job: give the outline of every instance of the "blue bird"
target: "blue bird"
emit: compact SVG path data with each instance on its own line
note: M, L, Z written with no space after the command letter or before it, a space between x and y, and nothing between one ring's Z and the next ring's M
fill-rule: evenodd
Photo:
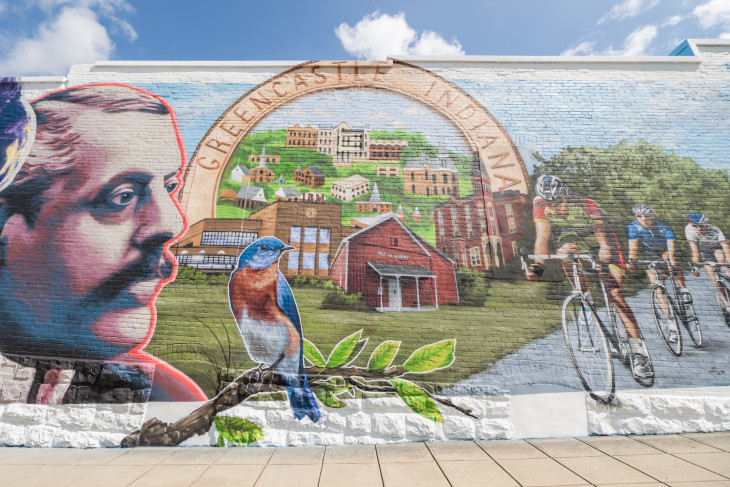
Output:
M229 296L230 306L248 353L254 361L273 367L286 380L288 396L295 418L299 420L307 415L314 423L320 419L321 413L309 385L304 369L302 349L302 328L296 303L290 287L278 267L278 262L283 252L293 249L274 237L262 237L251 244L240 254L236 270L231 274L229 285Z

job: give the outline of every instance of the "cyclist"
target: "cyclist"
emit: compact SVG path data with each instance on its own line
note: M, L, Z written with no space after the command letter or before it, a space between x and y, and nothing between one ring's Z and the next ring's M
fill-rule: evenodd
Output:
M598 262L608 266L609 272L605 274L606 282L610 300L615 306L619 317L625 328L628 337L632 373L638 378L648 378L653 376L653 370L643 341L640 337L636 319L624 296L622 287L624 262L616 236L608 227L608 223L599 206L592 200L571 194L566 183L554 176L545 175L538 178L535 185L536 196L533 202L533 217L536 229L535 254L548 254L553 226L559 231L556 246L558 254L589 252L598 245ZM543 274L545 267L545 259L538 259L529 267L527 276L529 280L535 281ZM561 267L568 276L571 272L571 263L561 260ZM586 278L581 274L581 287L584 292L588 290Z
M709 224L709 218L700 213L693 212L687 215L689 222L685 229L685 235L691 249L693 262L708 261L713 261L719 263L730 263L730 248L721 230L715 226ZM712 283L716 288L717 284L713 277L713 270L711 266L705 266L706 272ZM730 271L724 267L725 274L730 278ZM723 307L728 308L730 303L724 302ZM693 271L696 276L700 275L697 271ZM727 301L723 296L722 300Z
M635 261L638 255L640 240L645 251L647 260L668 260L680 286L680 293L685 304L692 304L692 298L687 288L683 273L678 267L676 261L679 251L675 243L675 237L673 229L667 225L656 220L654 210L649 206L642 204L637 204L631 209L636 219L627 226L629 250L629 262L626 269L632 273L635 269ZM678 332L675 321L668 321L669 335L668 340L675 343L678 339ZM652 285L656 282L657 277L656 273L647 270L647 275ZM663 303L665 315L668 315L667 304Z

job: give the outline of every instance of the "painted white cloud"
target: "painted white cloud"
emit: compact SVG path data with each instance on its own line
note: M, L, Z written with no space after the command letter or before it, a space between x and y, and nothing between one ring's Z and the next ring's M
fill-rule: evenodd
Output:
M657 37L658 29L656 25L647 25L638 28L631 32L624 41L622 49L614 49L612 45L608 49L602 50L596 49L596 43L592 41L584 41L562 52L561 55L567 56L584 55L617 56L635 56L646 55L653 40Z
M622 2L617 4L608 12L598 20L597 24L601 24L606 21L611 20L621 21L627 18L637 17L641 13L655 6L659 3L659 0L625 0Z
M720 34L720 38L730 38L730 1L726 0L711 0L694 8L692 13L697 19L700 26L706 29L718 26L725 30Z
M665 27L672 26L676 25L681 22L685 18L681 15L674 15L676 16L671 16L667 18L662 22L661 27Z
M109 33L118 33L132 41L138 37L132 26L117 16L119 12L128 13L134 10L125 0L28 0L22 8L38 8L46 14L46 20L40 23L33 34L22 38L3 38L3 54L0 54L0 71L14 76L47 74L60 75L66 74L71 64L92 63L96 61L109 59L114 50L114 44ZM101 22L102 17L111 27L111 31Z
M394 15L382 14L376 11L365 16L353 26L343 22L335 29L335 33L345 50L350 54L359 58L384 60L389 55L464 55L461 44L455 39L450 42L446 40L437 33L432 31L423 31L419 34L409 26L403 12Z

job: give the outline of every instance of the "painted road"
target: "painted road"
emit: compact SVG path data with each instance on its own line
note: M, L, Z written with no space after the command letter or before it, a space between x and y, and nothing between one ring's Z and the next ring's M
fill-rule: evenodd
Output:
M686 273L688 287L694 299L694 305L703 332L703 346L696 348L684 328L680 326L683 336L683 353L678 358L670 352L662 340L656 327L651 306L649 289L645 289L628 299L629 304L636 314L654 365L655 373L654 388L721 386L730 385L730 329L725 323L716 300L714 289L702 270L699 279ZM575 371L561 330L536 341L505 357L489 369L460 382L440 394L448 395L513 394L575 390L583 390ZM619 360L614 360L616 390L639 389L644 388L634 380L629 370Z

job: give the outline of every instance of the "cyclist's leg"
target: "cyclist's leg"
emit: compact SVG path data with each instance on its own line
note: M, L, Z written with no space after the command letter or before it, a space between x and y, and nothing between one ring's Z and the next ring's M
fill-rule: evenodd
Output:
M719 263L728 263L724 250L720 248L716 249L714 253L715 261ZM727 299L724 293L720 293L721 299L723 302L723 307L727 308L730 307L730 303ZM730 270L726 267L715 269L715 272L722 272L727 277ZM716 288L718 285L716 279L712 279L713 284ZM712 275L709 272L708 275Z
M622 283L623 279L623 275L618 267L611 265L609 268L609 272L606 276L606 284L609 298L616 308L617 313L626 330L628 338L639 338L638 327L636 317L626 301L623 291Z

